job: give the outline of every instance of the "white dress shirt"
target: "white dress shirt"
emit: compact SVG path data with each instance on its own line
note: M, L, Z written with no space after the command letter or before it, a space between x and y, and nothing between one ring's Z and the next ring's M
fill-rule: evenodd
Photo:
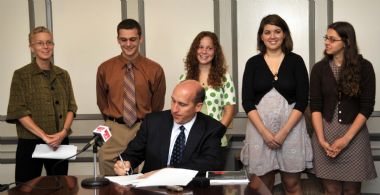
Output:
M195 121L197 115L195 115L190 121L184 124L179 124L175 122L174 122L171 135L170 142L169 153L168 155L167 166L168 164L169 166L172 153L173 147L174 149L175 142L177 138L181 131L179 128L181 127L179 126L184 126L185 128L184 132L185 134L185 144L186 146L188 136L193 125Z

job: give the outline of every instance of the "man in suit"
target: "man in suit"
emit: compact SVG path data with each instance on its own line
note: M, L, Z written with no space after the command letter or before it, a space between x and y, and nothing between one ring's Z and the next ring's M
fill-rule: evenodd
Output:
M205 92L199 82L192 80L187 80L178 84L173 91L171 98L171 110L148 114L143 122L137 135L129 144L127 149L121 155L124 161L118 160L114 166L114 170L117 175L124 175L133 168L135 168L145 159L145 163L142 172L144 173L170 166L171 167L184 168L196 170L203 172L210 170L220 170L222 167L222 151L220 141L226 130L226 128L218 121L200 112L202 107L205 96ZM183 153L177 162L173 162L173 158L178 158L178 152L175 156L172 150L176 150L176 141L181 133L182 126L185 127L184 133L185 135L185 145Z

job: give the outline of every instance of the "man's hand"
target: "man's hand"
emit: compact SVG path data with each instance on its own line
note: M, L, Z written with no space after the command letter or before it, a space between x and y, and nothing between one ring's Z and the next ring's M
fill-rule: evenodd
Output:
M131 169L131 165L129 161L122 161L118 160L114 165L114 171L117 175L122 176L126 175L130 170Z

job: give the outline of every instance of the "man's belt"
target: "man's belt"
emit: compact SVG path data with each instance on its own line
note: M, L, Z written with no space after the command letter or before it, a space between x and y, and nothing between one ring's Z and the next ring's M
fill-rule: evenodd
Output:
M123 117L116 118L109 116L107 116L107 119L118 123L121 124L125 124ZM137 122L141 122L144 120L142 119L137 119L134 124L139 123Z

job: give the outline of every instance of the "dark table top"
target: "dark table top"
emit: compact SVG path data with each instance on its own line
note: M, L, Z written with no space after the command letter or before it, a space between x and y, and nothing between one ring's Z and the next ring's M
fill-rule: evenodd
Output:
M185 187L183 192L174 192L162 187L154 187L134 188L117 184L112 182L108 185L96 188L85 188L81 186L81 180L92 177L90 176L42 176L34 179L22 185L17 186L4 193L0 193L1 194L18 195L22 195L26 194L31 195L101 195L150 195L163 194L200 195L198 194L207 195L222 195L220 194L235 195L246 194L253 195L258 194L263 195L272 194L258 177L252 174L249 185L226 185L202 187Z

